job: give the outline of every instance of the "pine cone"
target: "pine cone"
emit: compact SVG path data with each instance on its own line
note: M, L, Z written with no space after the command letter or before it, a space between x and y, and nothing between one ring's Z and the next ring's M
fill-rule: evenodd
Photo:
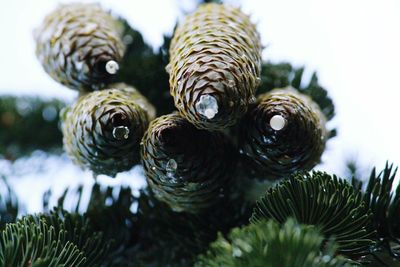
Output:
M122 59L124 51L124 45L121 39L122 29L122 25L109 14L96 4L84 4L74 3L61 6L46 17L40 27L35 30L36 54L47 73L55 80L72 89L83 91L91 91L101 89L105 84L110 82L117 71L119 67L118 62Z
M171 42L170 51L170 62L166 70L170 72L170 89L176 106L183 116L200 129L219 130L232 125L245 113L249 104L255 101L254 94L260 81L261 55L261 49L260 37L250 19L237 8L216 4L204 4L199 7L197 11L187 17L177 29Z
M309 97L300 93L292 88L286 88L284 89L276 89L259 96L255 105L251 107L245 116L241 121L239 127L239 141L240 151L256 173L264 178L277 179L298 170L303 169L309 170L318 163L325 148L325 144L328 137L325 125L325 117L316 103L312 101Z
M177 114L170 114L158 118L152 121L142 140L141 155L146 177L157 198L167 203L174 210L196 213L216 203L220 198L224 187L233 172L233 168L236 156L232 144L225 135L219 132L212 132L197 129L185 119Z
M80 97L75 105L73 106L62 115L64 120L62 129L64 137L64 147L66 151L76 164L90 169L96 174L105 174L113 177L119 172L128 170L135 164L139 163L139 154L140 141L148 126L150 120L154 118L155 111L152 105L135 89L124 84L109 85L109 89L92 92Z

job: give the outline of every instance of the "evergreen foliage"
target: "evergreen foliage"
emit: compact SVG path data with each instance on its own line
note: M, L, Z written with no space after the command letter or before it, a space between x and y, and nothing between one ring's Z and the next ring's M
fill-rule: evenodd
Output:
M136 231L135 217L131 210L132 205L135 201L130 188L111 188L113 187L102 188L96 182L91 189L87 206L83 206L82 202L83 194L83 186L79 187L75 193L67 189L64 193L58 200L57 209L66 209L74 216L84 216L88 224L93 231L102 233L104 243L108 245L107 255L102 260L102 264L106 266L113 266L114 263L123 260L123 254L127 252L129 247L132 242L132 236ZM48 204L47 199L44 202L44 209L47 210ZM47 195L46 199L51 196Z
M83 205L86 191L81 185L75 193L69 189L59 198L56 207L50 207L50 191L43 196L43 213L17 218L21 205L4 177L0 182L0 267L31 267L108 266L112 267L149 266L238 266L293 266L300 267L349 266L372 263L367 266L400 266L400 187L394 184L397 169L388 163L382 173L373 170L367 183L355 177L351 184L332 175L321 172L299 172L271 187L270 183L250 179L240 162L236 173L230 177L228 186L224 187L219 202L198 213L173 211L166 203L159 201L149 186L135 193L128 187L102 187L96 183L92 187L87 205ZM0 156L12 160L24 156L37 149L53 152L61 151L62 139L58 114L65 105L63 101L26 97L2 96L0 100ZM134 86L156 107L158 115L171 114L175 109L169 89L169 76L165 69L169 61L170 36L164 36L164 43L157 51L145 42L140 32L130 27L125 19L120 18L119 23L122 27L121 40L125 47L125 54L120 64L120 69L114 80ZM262 62L261 83L257 95L276 89L291 86L310 97L317 103L328 120L332 119L335 113L334 105L327 92L319 83L315 72L307 82L303 67L296 67L288 63ZM336 130L330 130L330 138L336 134ZM213 0L197 2L222 2ZM357 173L352 165L351 173ZM235 133L229 131L233 140ZM261 194L265 195L255 204Z
M0 96L0 156L13 160L30 153L35 150L40 149L45 150L50 152L55 151L61 151L62 139L62 135L59 129L59 121L58 114L65 105L64 102L57 100L46 100L36 97ZM32 134L32 129L35 129L35 134Z
M263 198L258 202L251 219L252 222L256 222L265 218L270 218L282 224L290 217L294 217L299 222L305 224L314 225L320 228L322 234L327 238L335 238L338 244L338 253L345 255L351 258L357 259L370 253L370 248L374 243L374 232L372 228L372 216L366 205L363 201L361 193L353 188L348 182L322 172L313 172L311 173L298 173L291 176L268 190Z
M375 247L376 251L384 250L390 253L391 256L400 260L400 189L399 185L395 186L394 184L397 172L398 169L387 163L385 167L379 174L374 167L366 184L364 182L353 178L352 182L353 186L359 190L363 190L364 183L366 187L362 194L363 201L366 203L366 208L371 210L372 214L372 220L373 226L377 233L377 243Z
M200 215L182 212L176 212L170 209L168 205L157 200L152 192L147 189L141 190L139 196L134 196L129 188L102 188L96 183L91 190L88 206L85 208L80 204L83 197L83 187L79 188L76 194L66 191L57 203L59 207L69 208L70 212L78 216L78 211L84 210L83 214L93 230L102 232L106 243L111 243L107 258L102 261L107 266L191 266L198 253L205 251L211 241L215 240L218 231L226 233L233 227L246 224L253 206L251 202L242 199L242 195L236 194L229 194L229 198L225 198L223 202L214 209Z
M97 233L92 230L83 216L73 216L62 210L56 209L49 214L29 215L19 220L15 223L7 224L5 229L1 232L0 241L0 266L10 267L41 266L55 267L70 266L99 266L108 248L108 244L104 242L101 233Z
M0 175L0 230L4 229L4 228L7 223L11 223L15 221L17 217L19 209L19 204L17 198L15 194L7 182L5 177L4 177Z
M306 225L299 225L292 219L288 219L282 226L272 220L267 221L263 220L245 227L232 229L227 238L220 235L216 241L212 243L207 253L200 256L198 261L195 266L198 267L217 267L221 266L240 267L274 267L278 266L283 267L303 267L354 266L341 257L336 257L335 252L336 247L335 243L329 242L324 245L324 238L317 229L311 227ZM323 247L323 252L319 250Z

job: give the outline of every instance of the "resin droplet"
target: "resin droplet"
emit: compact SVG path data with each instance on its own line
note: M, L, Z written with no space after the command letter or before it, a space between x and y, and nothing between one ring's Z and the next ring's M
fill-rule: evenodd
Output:
M211 119L215 117L215 116L218 112L218 106L217 101L213 96L209 95L202 95L197 103L196 103L195 107L198 113L204 116L208 119Z
M110 74L116 74L119 69L119 65L116 61L112 60L111 60L107 62L105 66L106 71Z
M129 135L129 128L125 126L119 126L114 128L112 134L115 139L120 140L128 139Z
M177 162L173 159L169 159L169 160L166 165L167 176L171 178L173 177L176 172L176 171L178 167Z
M271 128L277 131L278 131L284 128L286 124L286 120L283 116L279 115L275 115L271 118L270 123Z

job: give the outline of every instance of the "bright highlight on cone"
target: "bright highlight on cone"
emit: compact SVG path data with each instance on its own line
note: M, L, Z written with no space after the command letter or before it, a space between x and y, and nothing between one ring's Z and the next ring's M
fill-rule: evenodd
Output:
M270 120L270 124L271 128L277 131L281 130L285 127L286 123L286 119L283 116L279 115L274 115Z

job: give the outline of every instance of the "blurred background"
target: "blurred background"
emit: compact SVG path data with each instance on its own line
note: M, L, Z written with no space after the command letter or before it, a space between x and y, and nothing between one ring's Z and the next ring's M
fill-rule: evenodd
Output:
M254 0L228 1L226 3L241 7L257 25L264 45L263 59L276 63L286 61L297 67L306 66L306 77L317 71L320 84L327 89L335 104L336 116L329 126L338 128L338 135L329 141L321 163L317 168L343 176L347 175L346 163L350 160L357 162L360 172L367 172L374 166L382 168L386 160L400 165L400 108L398 104L400 96L399 74L400 50L400 2L396 0L338 0L334 1L304 0L258 1ZM50 188L56 198L68 186L91 185L94 181L90 172L84 172L74 166L60 148L61 134L57 131L59 110L77 97L77 93L58 84L45 73L35 56L35 47L32 35L33 29L40 24L46 14L50 12L60 3L67 3L72 1L43 0L39 1L21 0L2 1L0 13L0 32L2 36L0 46L0 176L7 176L10 183L24 204L24 210L28 212L40 211L42 194ZM123 17L143 35L144 40L157 52L164 40L163 36L171 34L176 23L195 8L198 2L190 0L117 0L99 1L102 6ZM126 184L138 188L145 186L141 168L136 166L132 171L120 174L114 179L103 176L98 177L100 183L109 185Z

